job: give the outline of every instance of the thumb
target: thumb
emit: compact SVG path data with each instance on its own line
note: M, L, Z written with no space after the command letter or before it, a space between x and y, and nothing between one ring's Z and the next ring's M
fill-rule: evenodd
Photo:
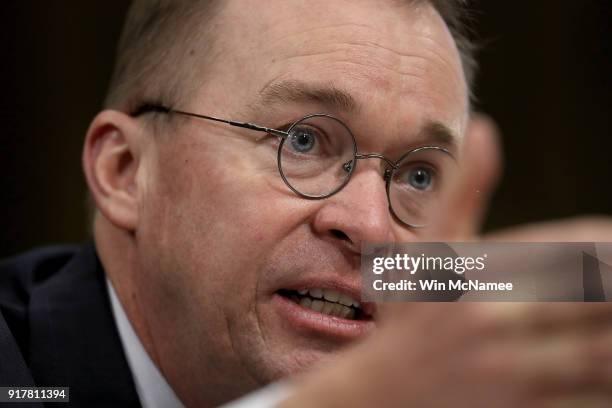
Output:
M427 234L427 238L436 241L457 241L474 239L480 228L491 196L501 171L501 157L499 143L499 133L497 127L491 118L483 114L473 114L467 127L463 148L458 160L459 164L459 170L452 184L443 195L440 202L436 207L436 214L431 218L433 221Z

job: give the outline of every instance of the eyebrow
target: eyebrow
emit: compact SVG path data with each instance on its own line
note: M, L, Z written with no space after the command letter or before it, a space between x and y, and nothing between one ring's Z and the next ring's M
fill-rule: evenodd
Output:
M457 150L459 142L459 137L447 126L442 123L435 121L428 121L419 133L417 140L418 143L431 144L448 148L451 152Z
M292 80L269 84L261 89L259 93L261 102L266 106L291 102L296 103L315 103L323 105L327 108L331 108L350 113L356 113L359 109L359 105L355 99L346 91L338 88L331 84L324 85L314 84L296 80Z
M258 106L268 106L281 105L285 103L317 103L323 105L327 108L331 108L349 113L359 113L360 105L350 93L331 84L323 85L310 83L298 80L288 80L267 85L260 89ZM439 121L428 121L418 134L415 143L426 145L435 145L445 147L452 151L457 150L459 138L449 127Z

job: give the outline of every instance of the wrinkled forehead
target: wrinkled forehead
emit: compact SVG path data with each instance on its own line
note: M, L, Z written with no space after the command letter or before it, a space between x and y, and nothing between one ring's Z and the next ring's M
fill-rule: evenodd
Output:
M416 6L408 2L364 0L304 1L271 1L266 3L234 0L225 4L217 19L219 56L212 66L216 85L234 89L230 98L240 98L245 105L256 106L265 101L269 109L276 109L274 91L289 84L301 84L316 89L330 88L350 97L360 115L386 118L413 122L431 120L442 123L458 134L462 133L468 109L468 95L460 58L453 39L439 14L426 3ZM279 105L286 107L293 98L279 95Z

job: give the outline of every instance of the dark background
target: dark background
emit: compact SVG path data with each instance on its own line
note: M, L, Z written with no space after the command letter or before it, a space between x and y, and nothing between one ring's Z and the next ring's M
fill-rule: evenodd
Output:
M589 213L612 214L611 75L610 2L594 0L566 1L541 0L533 2L480 1L473 26L485 46L479 54L481 69L476 90L479 108L491 114L498 122L504 134L505 176L493 202L486 228L490 229L518 223ZM42 244L84 240L88 235L84 181L80 165L81 144L89 123L100 108L111 72L115 47L128 1L36 1L2 0L0 7L0 32L2 48L0 107L0 212L1 216L0 257Z

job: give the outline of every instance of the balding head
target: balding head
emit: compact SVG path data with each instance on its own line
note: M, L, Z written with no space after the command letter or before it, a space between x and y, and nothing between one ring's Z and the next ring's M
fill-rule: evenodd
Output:
M132 113L144 101L153 101L173 105L183 101L199 87L206 72L206 64L221 50L215 50L215 36L220 28L214 23L214 18L222 4L217 0L134 0L127 15L117 52L115 68L105 103L105 107ZM397 0L400 5L410 3L416 6L425 3L431 4L443 18L454 39L460 54L467 84L471 88L476 65L473 55L473 46L468 37L466 23L467 11L464 0Z

